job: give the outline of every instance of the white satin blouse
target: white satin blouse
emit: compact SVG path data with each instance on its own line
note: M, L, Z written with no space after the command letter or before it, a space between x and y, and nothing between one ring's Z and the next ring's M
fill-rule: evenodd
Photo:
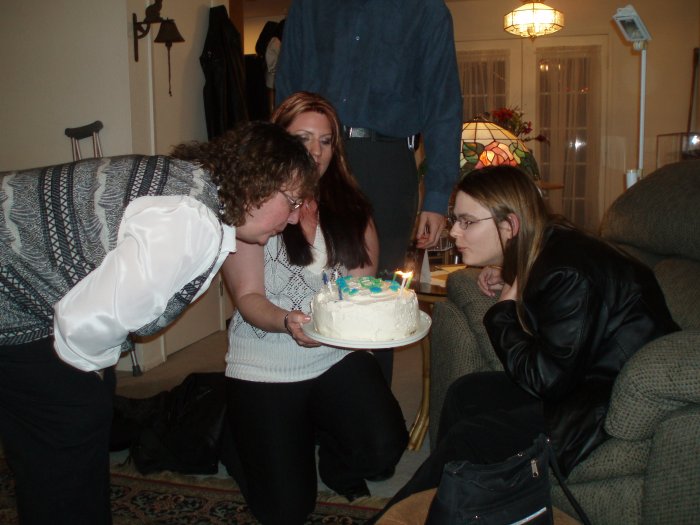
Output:
M205 292L228 254L235 251L235 228L222 224L212 211L194 198L186 196L148 196L135 199L126 209L119 230L116 247L108 253L100 265L76 285L54 307L54 326L55 348L60 358L72 366L85 371L93 371L114 365L120 357L122 343L128 335L161 315L171 297L185 285L206 271L214 263L214 267L195 299Z

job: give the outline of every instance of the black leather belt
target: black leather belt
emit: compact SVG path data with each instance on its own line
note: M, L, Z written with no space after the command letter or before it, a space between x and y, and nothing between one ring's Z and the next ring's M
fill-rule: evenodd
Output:
M394 137L381 134L370 128L366 128L343 126L343 136L347 139L368 139L372 141L395 142L406 142L409 148L413 150L414 136L404 137Z

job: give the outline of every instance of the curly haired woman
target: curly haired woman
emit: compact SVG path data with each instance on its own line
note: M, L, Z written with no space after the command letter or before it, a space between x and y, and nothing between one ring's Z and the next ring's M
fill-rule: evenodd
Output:
M316 166L299 140L270 123L248 123L208 144L193 143L175 148L174 157L133 155L85 160L63 165L0 174L0 407L0 437L15 478L20 523L33 524L111 524L108 449L115 377L113 369L131 332L143 335L158 332L206 290L227 255L241 242L262 244L299 218L299 211L289 205L288 198L301 199L312 194L317 178Z

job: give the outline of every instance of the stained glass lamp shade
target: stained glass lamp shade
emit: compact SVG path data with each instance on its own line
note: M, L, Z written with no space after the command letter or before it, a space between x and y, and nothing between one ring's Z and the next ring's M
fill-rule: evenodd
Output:
M461 173L465 174L473 170L492 165L507 165L514 166L519 168L536 180L540 179L539 171L535 159L522 140L509 131L493 123L480 118L464 123L462 131L462 144L460 160Z

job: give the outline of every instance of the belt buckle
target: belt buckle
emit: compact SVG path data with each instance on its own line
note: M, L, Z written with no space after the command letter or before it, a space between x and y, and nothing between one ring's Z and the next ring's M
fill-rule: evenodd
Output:
M372 138L372 134L370 129L365 128L349 127L347 128L348 138Z

